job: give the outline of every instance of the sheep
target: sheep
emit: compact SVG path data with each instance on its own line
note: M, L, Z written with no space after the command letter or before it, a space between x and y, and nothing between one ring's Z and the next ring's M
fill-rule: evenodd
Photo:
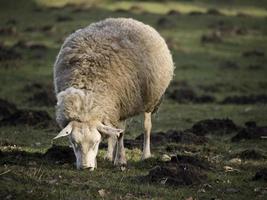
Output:
M171 54L164 40L155 29L150 26L136 20L128 18L108 18L104 20L89 25L89 26L79 30L67 37L62 46L56 59L54 66L54 84L57 97L56 114L56 119L62 130L55 138L59 138L64 136L68 136L76 157L76 164L78 169L88 168L92 170L97 167L96 158L99 144L103 135L108 137L108 148L106 158L114 162L115 165L121 166L127 163L125 155L125 151L123 142L126 119L144 113L144 127L145 129L142 159L146 159L151 156L150 145L150 134L152 126L151 118L151 114L156 111L161 101L161 99L173 76L174 70L174 66Z

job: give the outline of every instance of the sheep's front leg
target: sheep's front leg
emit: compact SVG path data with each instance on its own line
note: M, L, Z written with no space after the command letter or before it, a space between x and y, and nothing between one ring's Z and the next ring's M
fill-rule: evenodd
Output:
M150 143L150 137L152 125L151 118L151 111L150 113L146 113L145 111L144 118L144 130L145 128L144 137L143 149L142 160L149 158L150 156L151 158Z
M105 159L106 159L110 161L114 161L116 154L116 150L117 138L112 136L108 138L108 144L107 155L106 153Z
M125 152L124 143L124 133L122 133L118 139L117 148L116 157L114 163L114 165L118 166L122 166L127 164L126 156Z
M124 145L124 133L125 132L121 133L119 137L118 136L117 149L116 154L114 162L114 165L119 166L123 166L127 164L126 155ZM125 130L126 125L125 121L121 121L119 125L121 129Z

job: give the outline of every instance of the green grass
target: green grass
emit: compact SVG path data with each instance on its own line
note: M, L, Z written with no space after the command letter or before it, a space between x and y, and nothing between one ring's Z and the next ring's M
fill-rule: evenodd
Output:
M133 17L156 28L164 38L171 39L173 47L171 50L176 67L174 81L184 81L200 94L206 94L199 86L209 86L218 85L219 90L211 93L219 101L230 95L266 94L267 83L266 79L267 71L267 41L266 12L267 2L263 1L247 1L235 0L231 5L224 1L205 0L201 1L174 1L165 3L146 1L91 1L82 7L89 10L74 12L71 6L61 7L69 3L79 5L85 1L52 1L42 0L30 1L0 0L0 27L7 27L6 22L10 19L15 19L17 33L13 35L0 35L0 44L11 46L21 40L41 43L47 45L47 50L38 58L34 58L34 51L25 49L18 50L22 55L22 59L5 62L0 62L0 97L15 103L20 108L46 110L54 118L54 107L41 107L31 104L27 100L32 94L23 90L26 85L33 82L48 84L53 82L52 66L64 38L75 30L88 25L92 22L109 17ZM200 155L210 160L215 167L215 171L209 171L207 181L200 185L172 187L140 181L138 177L148 174L149 170L157 164L163 153L167 153L165 147L153 148L154 158L144 162L140 162L141 151L137 149L126 151L129 162L128 170L122 172L108 162L103 159L105 151L101 149L98 158L98 169L92 173L76 170L73 164L56 165L38 157L34 153L44 153L52 144L52 138L57 134L54 130L22 126L14 126L0 127L0 147L1 151L11 155L13 151L25 151L27 156L7 159L0 156L0 199L7 199L165 199L185 199L191 196L196 199L266 199L266 183L259 181L250 181L258 169L267 166L267 160L245 161L238 165L232 166L239 172L225 172L223 166L232 165L228 162L234 153L247 149L255 148L261 150L266 155L266 141L260 140L243 141L236 143L230 143L231 136L209 136L209 143L202 145L171 144L182 148L197 149L196 155ZM267 106L262 104L240 105L224 105L216 103L206 104L179 104L166 97L161 106L159 111L153 119L153 131L163 131L171 129L181 130L189 128L197 121L210 118L230 118L238 125L243 126L246 121L256 121L258 125L267 125ZM248 33L244 35L227 34L222 37L222 43L201 44L201 35L211 33L213 29L208 27L222 21L228 26L238 27L247 29ZM126 138L133 138L142 132L142 117L135 117L130 123ZM224 15L220 16L207 15L191 16L186 13L194 11L206 12L209 8L215 8L221 11ZM27 27L41 27L46 25L52 25L54 30L48 33L38 31L34 32L25 32ZM258 48L266 54L262 57L243 57L241 53ZM159 28L156 21L161 17L165 17L175 24L171 28ZM220 67L222 63L229 60L235 62L239 65L239 69L224 69ZM56 22L56 18L60 15L69 16L74 20L62 22ZM179 10L182 14L178 16L168 16L164 15L171 9ZM117 12L117 9L130 9L133 5L141 7L139 11ZM262 69L250 70L248 65L262 65ZM67 138L53 143L64 145L68 145ZM240 17L235 15L240 12L248 14L250 17ZM105 195L101 197L99 192L103 188Z

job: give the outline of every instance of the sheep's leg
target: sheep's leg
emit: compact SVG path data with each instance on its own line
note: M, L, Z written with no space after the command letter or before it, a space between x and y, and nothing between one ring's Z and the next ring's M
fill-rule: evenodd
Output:
M144 117L144 130L145 128L144 137L143 149L142 160L149 158L150 156L151 158L150 143L150 137L152 125L151 118L151 112L148 112L150 113L145 112Z
M117 138L115 137L109 137L108 140L108 146L107 153L105 157L105 159L109 160L110 161L114 161L116 154L116 150Z
M118 166L122 166L127 164L126 156L125 152L124 143L124 133L125 132L121 133L119 139L118 137L117 147L116 156L114 161L114 165ZM121 123L120 125L120 129L121 128L125 129L125 123Z

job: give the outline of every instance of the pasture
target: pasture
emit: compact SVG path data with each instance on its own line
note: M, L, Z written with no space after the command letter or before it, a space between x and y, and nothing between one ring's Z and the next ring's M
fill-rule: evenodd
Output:
M214 0L166 1L74 1L62 0L58 1L46 0L0 0L0 159L0 199L135 199L228 200L267 199L267 106L267 1L231 0L218 2ZM153 26L165 39L171 51L176 68L173 80L166 93L159 110L153 117L152 144L153 157L145 161L140 161L142 144L143 118L138 116L128 121L125 143L127 150L128 165L123 171L104 159L107 141L103 141L98 154L98 168L93 172L75 169L75 158L67 139L52 140L60 130L55 121L54 107L56 103L53 88L53 63L64 40L71 32L107 17L131 17Z

